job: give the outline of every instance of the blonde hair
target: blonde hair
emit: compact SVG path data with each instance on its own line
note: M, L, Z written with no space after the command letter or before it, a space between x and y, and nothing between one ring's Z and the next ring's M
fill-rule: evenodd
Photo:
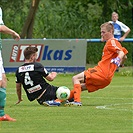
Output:
M101 28L105 27L108 32L112 30L112 33L114 33L114 27L110 22L106 22L104 23L99 27Z
M113 11L112 15L117 15L118 17L118 13L114 12Z

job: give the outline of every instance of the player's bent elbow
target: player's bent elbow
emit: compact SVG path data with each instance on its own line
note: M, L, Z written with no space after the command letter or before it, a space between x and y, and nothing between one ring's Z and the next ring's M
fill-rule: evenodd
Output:
M52 77L51 79L49 79L50 82L54 80Z
M53 81L55 79L53 77L49 76L48 76L45 78L49 81Z

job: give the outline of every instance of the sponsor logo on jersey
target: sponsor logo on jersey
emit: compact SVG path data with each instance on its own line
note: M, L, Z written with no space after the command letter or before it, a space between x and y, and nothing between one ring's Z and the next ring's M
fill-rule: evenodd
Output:
M43 88L39 85L37 85L33 87L26 90L30 93L32 93L42 89Z
M22 72L33 71L34 69L34 65L26 65L28 66L23 66L19 67L19 73Z
M25 48L29 46L36 46L38 48L38 52L37 61L44 60L66 60L66 61L71 59L72 57L72 50L70 49L67 50L61 49L54 50L49 48L50 47L46 45L45 47L43 44L29 45L22 44L20 45L14 45L13 44L11 53L10 58L10 62L24 62L24 57L23 53Z

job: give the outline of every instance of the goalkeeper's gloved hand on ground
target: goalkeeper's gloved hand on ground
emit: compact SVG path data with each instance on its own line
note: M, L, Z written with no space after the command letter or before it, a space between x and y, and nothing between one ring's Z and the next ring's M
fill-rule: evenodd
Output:
M111 63L113 63L117 65L119 68L121 60L119 57L115 57L117 58L113 58L111 61Z

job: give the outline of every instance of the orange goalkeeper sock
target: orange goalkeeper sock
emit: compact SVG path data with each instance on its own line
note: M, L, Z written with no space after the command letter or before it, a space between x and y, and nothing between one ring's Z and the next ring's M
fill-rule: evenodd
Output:
M81 85L79 84L74 84L74 101L77 102L81 102L80 96L81 92Z

